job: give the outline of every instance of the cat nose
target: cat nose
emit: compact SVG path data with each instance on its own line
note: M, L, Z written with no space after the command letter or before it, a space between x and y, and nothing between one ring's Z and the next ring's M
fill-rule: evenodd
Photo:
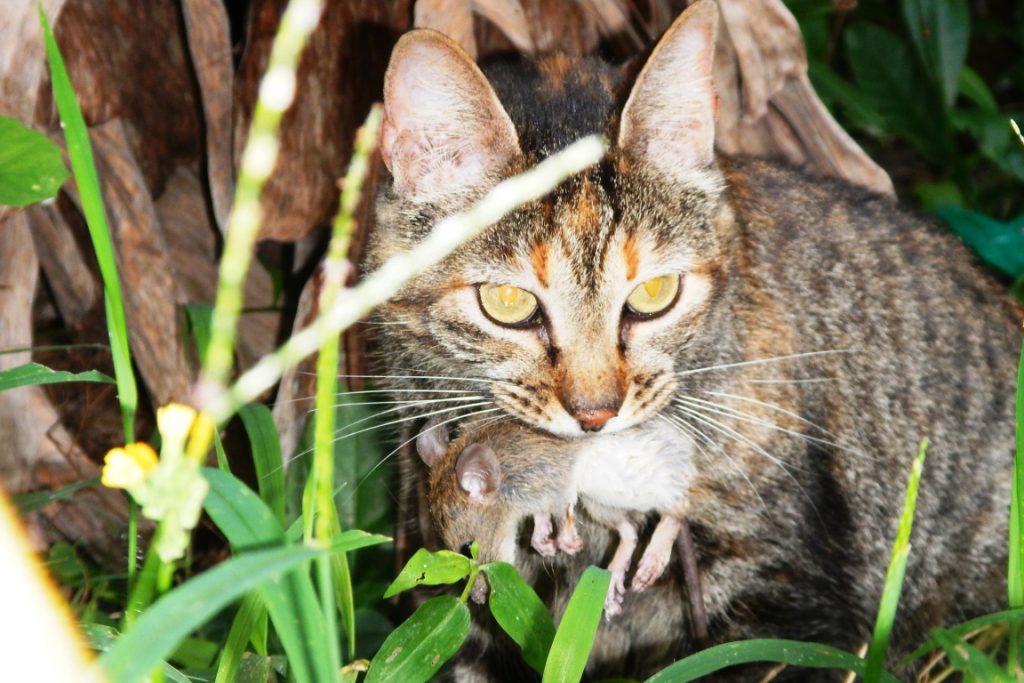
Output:
M595 409L581 409L574 412L573 415L577 420L584 431L591 432L599 431L605 424L610 419L618 415L617 409L607 408L597 408Z

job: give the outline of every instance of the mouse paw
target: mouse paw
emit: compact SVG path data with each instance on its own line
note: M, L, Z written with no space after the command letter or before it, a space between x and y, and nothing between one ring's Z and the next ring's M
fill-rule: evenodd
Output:
M555 540L551 538L553 528L551 516L546 514L536 514L534 517L534 529L531 538L531 545L537 552L543 556L552 556L556 554L557 549Z
M638 592L642 591L652 586L663 573L668 563L669 558L669 554L645 552L638 565L631 584L631 589Z
M582 550L584 546L584 542L577 532L575 526L564 526L559 532L557 539L557 546L559 550L569 555L573 555Z
M622 607L626 589L625 586L625 576L624 572L614 571L612 575L604 607L605 618L608 620L622 612Z

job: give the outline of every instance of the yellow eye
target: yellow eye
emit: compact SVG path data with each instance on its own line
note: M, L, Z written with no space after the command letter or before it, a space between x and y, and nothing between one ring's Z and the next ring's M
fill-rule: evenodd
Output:
M507 325L514 325L522 323L533 317L538 307L536 296L514 285L504 284L497 285L491 284L481 284L479 288L479 299L484 312L497 323Z
M674 273L650 279L635 287L627 298L627 304L632 311L643 316L657 314L666 309L674 303L680 286L680 277Z

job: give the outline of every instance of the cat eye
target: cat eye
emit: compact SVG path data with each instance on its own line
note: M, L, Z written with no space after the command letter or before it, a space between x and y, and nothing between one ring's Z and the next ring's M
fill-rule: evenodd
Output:
M478 289L480 305L485 313L495 322L502 325L514 326L528 322L535 318L538 311L538 303L536 297L529 292L513 285L507 284L481 284Z
M676 300L680 287L680 276L676 274L670 274L646 280L633 289L627 298L627 306L630 312L640 316L647 317L655 315L662 312L671 306Z

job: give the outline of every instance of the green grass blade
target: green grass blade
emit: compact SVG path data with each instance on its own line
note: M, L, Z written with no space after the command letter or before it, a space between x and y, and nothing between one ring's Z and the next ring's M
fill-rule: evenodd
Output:
M234 683L242 657L249 642L261 619L266 620L266 608L255 594L250 594L244 598L239 609L234 618L227 637L219 656L214 683ZM266 655L266 651L259 653Z
M1011 683L1014 679L1007 673L1001 670L993 660L972 645L943 629L933 629L932 634L934 639L940 643L954 669L962 672L972 680L982 681L986 683Z
M363 683L420 683L430 680L443 664L457 651L468 635L470 616L467 606L453 596L439 596L425 602L404 622L389 635L372 661Z
M543 673L556 630L546 607L534 591L522 578L514 566L504 563L491 563L480 568L487 576L489 588L488 606L495 619L504 631L522 648L524 660L539 673Z
M0 372L0 391L24 386L73 382L81 382L114 383L113 379L106 375L95 370L78 373L73 373L53 370L43 365L36 363L26 363Z
M189 331L195 345L197 356L201 364L205 356L211 337L213 306L206 304L186 304L184 308L189 326Z
M283 524L285 503L284 486L284 470L278 435L271 411L264 404L247 404L238 411L250 439L260 495L279 521Z
M0 115L0 205L18 207L29 205L54 197L70 175L63 163L61 150L46 136L26 126L15 119Z
M969 620L943 630L948 634L958 637L962 637L971 632L984 627L1002 624L1017 625L1024 623L1024 609L1005 611L986 615ZM900 661L899 666L903 667L939 648L940 644L933 638L919 647Z
M866 661L855 655L827 645L787 640L765 639L734 642L715 646L697 653L671 665L648 679L646 683L688 683L728 667L743 664L763 662L782 663L793 666L853 671L862 676L866 668ZM897 678L884 672L881 680L887 683L898 683Z
M543 683L575 683L581 679L589 656L600 620L611 577L611 572L594 567L588 567L582 575L569 601L552 642L542 678Z
M1015 402L1015 420L1016 442L1014 465L1014 473L1011 490L1011 505L1009 529L1008 594L1009 608L1014 609L1024 608L1024 509L1021 498L1024 493L1024 344L1019 363ZM1008 670L1015 670L1019 652L1019 639L1020 625L1012 624L1009 633Z
M213 432L213 440L217 463L220 470L227 473L231 473L231 470L227 455L221 438L219 432L215 429Z
M921 475L928 446L928 439L923 439L920 444L918 454L913 462L908 481L904 504L882 593L871 644L866 657L867 663L864 676L864 683L878 683L881 679L895 616L902 588L910 548L909 544Z
M134 683L141 680L182 642L186 636L231 602L264 583L279 580L283 574L310 561L325 551L304 547L284 547L256 551L231 559L192 579L164 595L147 609L134 624L100 660L101 667L113 683Z
M104 288L104 305L126 442L134 442L134 418L138 401L138 392L132 366L124 308L114 249L106 219L100 185L86 126L61 55L45 13L40 5L39 12L49 64L55 102L65 134L66 143L86 222L97 259Z
M53 502L62 501L73 501L75 492L83 488L100 485L99 478L94 478L71 483L54 491L45 491L20 494L11 498L12 503L16 506L19 514L24 516Z

